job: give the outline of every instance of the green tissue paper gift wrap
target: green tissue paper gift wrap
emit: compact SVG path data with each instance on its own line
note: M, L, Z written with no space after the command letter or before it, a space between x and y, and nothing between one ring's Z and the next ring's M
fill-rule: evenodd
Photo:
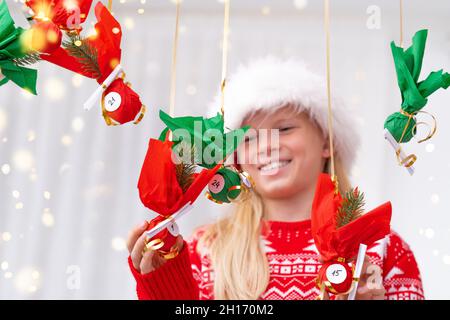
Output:
M33 69L27 68L16 63L16 59L24 58L27 54L22 45L20 38L24 31L22 28L16 27L10 13L5 1L0 0L0 87L10 81L11 81L20 87L29 91L34 94L36 94L36 89L37 71Z
M398 85L400 89L402 98L401 110L390 115L385 121L384 126L392 135L398 143L409 142L416 132L416 121L415 116L428 102L427 98L438 89L442 88L447 89L450 85L450 75L442 70L432 72L423 80L419 82L428 30L420 30L414 36L412 40L412 45L406 50L396 46L394 42L390 42L395 65Z
M211 118L196 117L190 116L172 118L160 109L160 119L164 122L167 127L161 134L159 139L164 141L169 130L173 132L174 150L182 140L183 141L193 147L195 163L203 167L210 169L214 167L229 155L234 152L244 137L249 127L249 125L237 130L233 130L227 133L224 132L224 124L223 115L219 114ZM180 129L185 129L181 131L176 131ZM181 132L185 134L177 135ZM211 157L206 157L206 155L211 155Z

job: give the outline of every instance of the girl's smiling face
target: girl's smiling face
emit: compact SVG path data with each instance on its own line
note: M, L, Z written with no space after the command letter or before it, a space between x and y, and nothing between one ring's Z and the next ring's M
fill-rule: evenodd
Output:
M252 130L247 134L245 141L239 147L237 151L238 161L244 171L248 172L254 180L256 191L263 197L272 199L292 197L303 191L314 189L318 175L322 172L327 159L330 155L327 140L318 126L304 113L298 113L292 106L286 106L276 110L276 112L259 111L244 120L243 125L251 125Z

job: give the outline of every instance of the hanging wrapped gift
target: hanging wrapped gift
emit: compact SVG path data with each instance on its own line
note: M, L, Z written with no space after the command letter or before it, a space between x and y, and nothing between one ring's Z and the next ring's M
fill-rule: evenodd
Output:
M400 144L409 142L417 133L417 129L419 125L427 126L429 130L427 135L417 141L420 143L428 140L436 133L436 118L431 114L422 110L426 105L429 96L440 88L447 89L450 85L450 75L442 70L432 72L424 79L420 81L419 78L421 72L428 30L420 30L414 36L412 40L412 45L406 50L397 46L392 42L391 47L397 75L397 80L402 98L401 110L388 116L384 124L385 135L395 150L399 164L409 169L417 159L417 156L413 154L407 156L403 154ZM417 120L418 114L427 115L431 120L431 124L426 122ZM410 169L411 174L414 172Z
M319 271L317 279L317 286L322 290L335 294L344 294L350 291L352 283L359 281L353 277L354 268L348 264L356 257L360 244L370 245L374 242L390 234L391 206L389 201L371 211L364 213L363 209L364 203L364 196L357 188L347 192L344 199L338 191L335 184L328 174L320 174L318 181L312 207L311 219L312 233L316 246L323 261L323 265Z
M96 79L100 85L83 106L87 110L91 109L101 98L102 113L106 123L110 125L120 125L128 122L139 123L145 112L145 108L136 92L131 88L131 84L125 80L125 73L121 64L121 46L122 30L120 25L100 1L95 8L95 13L97 20L95 27L96 33L86 38L76 33L67 33L68 40L63 41L63 46L49 55L42 55L42 58L57 65L90 78Z

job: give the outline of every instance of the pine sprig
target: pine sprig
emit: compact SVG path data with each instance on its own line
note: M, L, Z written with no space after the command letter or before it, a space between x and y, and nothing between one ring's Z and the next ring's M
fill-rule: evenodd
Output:
M82 66L83 71L90 74L97 79L101 77L101 71L98 62L98 56L97 49L88 43L85 38L76 33L67 33L68 39L63 41L62 45L68 52L71 56L75 57Z
M177 161L176 168L176 172L177 180L180 186L184 194L187 190L194 180L195 176L194 176L196 169L196 158L197 151L196 153L195 149L193 145L190 149L190 153L188 161L182 162L184 161ZM183 141L179 143L181 148L180 152L176 156L180 158L177 160L184 159L188 158L182 154L186 150L188 150L187 147Z
M17 65L17 66L21 66L21 67L34 64L42 60L39 54L40 53L35 52L31 52L33 53L29 53L24 56L19 58L13 59L13 63Z
M341 206L338 211L337 218L336 216L337 222L337 228L341 227L355 220L361 216L364 212L363 208L365 204L364 193L361 193L358 188L357 188L347 191L344 198Z
M176 172L177 180L184 194L193 182L194 180L194 175L196 167L194 164L189 164L181 163L176 165Z

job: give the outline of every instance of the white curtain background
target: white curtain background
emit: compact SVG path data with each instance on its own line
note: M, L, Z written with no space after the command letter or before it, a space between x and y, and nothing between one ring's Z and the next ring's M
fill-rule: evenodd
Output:
M98 107L89 112L83 111L82 104L96 87L96 83L44 62L39 64L38 97L32 96L11 84L0 87L0 299L135 299L135 285L127 265L126 237L132 227L154 216L140 202L136 185L150 136L156 138L163 127L157 116L159 108L167 109L169 97L171 51L176 6L169 0L118 0L113 3L115 15L123 26L123 62L129 79L149 109L141 124L110 127L105 125ZM383 201L391 200L393 205L393 227L412 247L420 267L427 299L450 299L445 280L450 271L450 143L449 110L450 92L442 90L432 96L426 109L438 118L438 131L433 139L423 144L409 143L404 148L417 154L416 173L412 178L397 163L392 149L382 137L384 118L399 109L400 97L389 45L390 41L399 39L399 1L381 0L340 0L332 1L332 91L342 96L358 119L355 124L363 141L356 165L351 173L352 182L366 192L368 210ZM306 60L318 72L325 73L325 51L321 0L241 1L232 1L229 70L233 70L241 63L269 54L286 58L297 57ZM204 115L220 84L223 4L216 0L185 0L182 5L176 104L176 115ZM448 28L450 2L445 0L410 0L405 2L405 44L409 45L412 35L421 28L430 28L422 75L443 68L450 72L450 34ZM216 205L201 196L193 212L179 222L183 234L188 236L195 227L215 220L230 207ZM19 25L26 26L17 1L7 0ZM373 12L379 12L379 28L368 28L367 22ZM92 16L85 29L91 29Z

